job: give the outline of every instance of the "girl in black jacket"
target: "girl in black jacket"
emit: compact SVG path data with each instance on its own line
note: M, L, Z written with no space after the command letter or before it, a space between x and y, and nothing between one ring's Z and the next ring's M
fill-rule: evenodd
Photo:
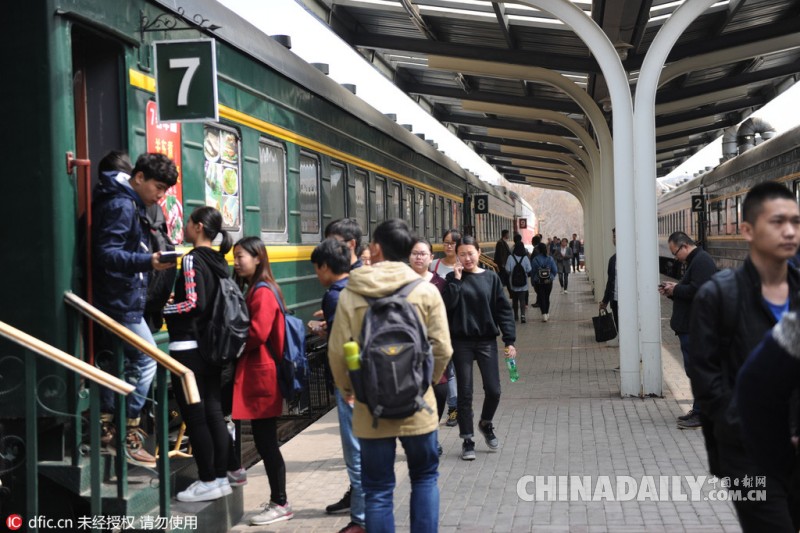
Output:
M504 292L501 280L494 272L479 267L480 246L473 236L465 236L455 245L459 261L446 279L448 283L444 290L443 297L448 313L451 338L454 350L453 360L458 386L458 424L463 441L461 459L466 460L475 460L472 404L473 390L473 361L477 362L482 377L485 395L478 429L483 435L489 448L496 451L500 446L493 430L492 420L498 406L500 397L499 364L496 338L502 329L506 358L515 358L515 324L510 303Z

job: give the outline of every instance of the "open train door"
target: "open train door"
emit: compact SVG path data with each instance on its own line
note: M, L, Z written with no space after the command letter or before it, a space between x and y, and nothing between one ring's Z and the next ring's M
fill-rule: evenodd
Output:
M75 158L80 164L75 165L77 190L76 223L77 247L76 256L78 260L73 290L92 303L91 278L91 231L92 221L91 206L92 190L97 181L97 164L108 151L122 149L126 146L122 121L125 114L121 103L123 99L122 84L124 77L124 47L122 43L76 25L72 32L73 92L75 115ZM91 323L86 334L89 363L93 363L94 350Z

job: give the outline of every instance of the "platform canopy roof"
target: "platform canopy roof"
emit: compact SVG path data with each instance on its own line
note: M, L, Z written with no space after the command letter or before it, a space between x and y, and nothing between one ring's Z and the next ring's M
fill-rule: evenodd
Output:
M524 181L525 170L548 161L547 154L568 151L560 145L521 139L510 130L568 137L579 143L572 133L556 123L543 120L514 118L487 112L485 104L499 104L561 112L592 130L581 108L563 91L537 80L501 78L487 73L462 73L447 67L449 57L545 68L557 71L584 88L602 110L611 128L612 111L608 91L602 72L586 45L571 29L547 13L517 3L476 0L299 0L352 46L495 167L508 181ZM800 0L729 0L717 2L687 29L669 55L667 64L694 57L702 61L660 87L656 100L657 174L663 176L800 78ZM604 30L619 53L633 89L647 50L661 26L685 0L572 0Z

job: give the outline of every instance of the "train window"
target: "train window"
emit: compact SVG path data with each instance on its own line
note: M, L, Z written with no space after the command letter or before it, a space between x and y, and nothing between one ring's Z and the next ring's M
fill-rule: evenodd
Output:
M719 235L719 231L720 227L719 222L719 212L720 202L716 201L711 203L709 207L709 235Z
M343 164L336 162L332 162L330 172L330 190L326 191L328 195L330 213L332 220L337 220L346 216L344 196L344 189L346 181L346 177L347 173L346 168Z
M375 212L374 214L376 223L380 223L386 220L386 179L378 176L375 181L375 195L374 204Z
M445 227L447 230L455 228L454 227L452 215L452 200L447 199L447 207L445 213L446 219L445 223ZM444 230L441 232L444 233Z
M728 234L727 217L727 210L726 208L728 200L724 199L719 202L718 210L719 210L718 220L719 218L719 234L722 235Z
M427 226L426 213L426 202L425 193L421 191L418 191L417 196L417 217L415 230L421 235L425 236L425 227Z
M204 136L205 204L217 209L222 213L223 221L223 228L227 230L238 230L241 224L240 169L241 150L238 133L234 130L225 128L215 125L205 125L204 130Z
M398 183L394 182L391 185L392 194L390 218L399 218L401 215L401 187Z
M444 198L439 197L438 202L439 205L438 210L438 215L437 219L438 225L435 232L434 238L438 241L441 237L444 230L447 225L445 221L445 209Z
M414 227L414 222L413 213L414 215L413 206L414 196L412 188L408 187L405 189L404 200L404 219L411 229Z
M354 174L351 202L349 207L349 216L354 217L358 222L364 233L367 234L369 229L368 211L367 204L367 174L362 170L356 170Z
M432 195L428 195L428 205L426 221L426 230L425 234L429 239L435 231L436 220L435 205L435 197Z
M286 154L282 145L260 140L259 145L259 192L260 226L262 233L275 234L285 237L287 232L286 209Z
M302 238L304 242L314 242L318 239L320 231L319 212L319 160L315 157L308 154L300 154L300 196L301 228Z
M735 235L739 233L738 226L739 228L739 214L738 210L739 204L739 197L729 198L728 205L729 211L728 220L729 228L728 234Z

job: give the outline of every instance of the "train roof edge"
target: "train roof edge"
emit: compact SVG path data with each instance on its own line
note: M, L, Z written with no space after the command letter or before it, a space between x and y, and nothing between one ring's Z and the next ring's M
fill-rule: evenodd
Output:
M219 2L204 0L149 0L153 3L187 20L195 13L201 13L205 19L221 27L213 31L198 29L219 39L312 91L319 96L357 117L364 122L401 142L462 177L466 181L475 183L468 176L481 183L486 183L460 165L451 158L404 128L318 70L271 38L258 28ZM178 9L184 10L182 16ZM244 26L248 31L241 31Z

